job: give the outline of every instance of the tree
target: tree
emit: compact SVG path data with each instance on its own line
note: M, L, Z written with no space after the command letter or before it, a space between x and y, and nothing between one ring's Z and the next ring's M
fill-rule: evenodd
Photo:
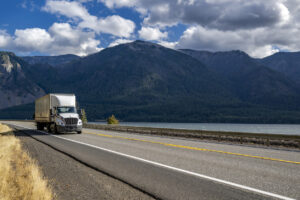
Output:
M107 119L107 123L110 124L119 124L119 122L114 115L112 115Z
M86 113L84 109L81 109L81 119L83 123L87 123L88 121L86 115Z

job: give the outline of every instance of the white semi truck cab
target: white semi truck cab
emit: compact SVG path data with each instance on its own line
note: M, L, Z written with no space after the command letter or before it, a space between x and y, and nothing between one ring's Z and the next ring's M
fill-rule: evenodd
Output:
M79 116L76 109L76 98L74 94L49 94L40 98L35 101L35 119L36 125L38 130L42 130L46 127L49 132L57 133L68 132L74 132L81 133L82 129L82 121Z

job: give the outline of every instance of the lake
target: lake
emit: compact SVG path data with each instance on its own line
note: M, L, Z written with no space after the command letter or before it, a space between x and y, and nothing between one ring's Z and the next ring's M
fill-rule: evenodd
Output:
M254 133L278 134L291 135L300 135L300 125L280 124L242 124L220 123L171 123L149 122L120 122L120 125L127 126L143 127L164 128L184 129L193 130L197 130L220 131L241 132ZM89 122L96 124L106 124L106 122Z

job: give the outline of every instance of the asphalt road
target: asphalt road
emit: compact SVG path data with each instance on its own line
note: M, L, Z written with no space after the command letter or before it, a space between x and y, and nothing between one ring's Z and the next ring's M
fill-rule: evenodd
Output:
M15 135L20 139L22 145L22 149L26 151L37 163L43 175L48 181L48 183L56 200L154 200L154 198L127 184L104 173L102 173L77 161L69 156L50 147L32 138L20 131L15 131Z
M33 123L27 122L9 122L5 122L25 131L34 138L51 146L98 170L102 171L158 198L163 199L300 199L300 151L275 149L203 142L194 140L123 133L89 129L84 129L82 135L70 134L50 135L45 132L36 131Z

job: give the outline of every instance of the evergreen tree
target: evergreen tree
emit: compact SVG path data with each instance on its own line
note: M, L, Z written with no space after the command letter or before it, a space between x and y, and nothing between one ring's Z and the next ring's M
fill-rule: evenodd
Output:
M81 119L83 123L87 123L88 121L86 115L86 113L84 109L81 109Z

